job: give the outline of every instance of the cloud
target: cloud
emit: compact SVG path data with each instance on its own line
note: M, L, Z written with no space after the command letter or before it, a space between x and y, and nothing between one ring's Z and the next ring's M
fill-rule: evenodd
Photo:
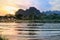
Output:
M0 0L0 6L5 5L13 6L16 7L17 5L17 7L22 9L26 9L33 6L34 7L35 7L41 11L54 10L60 10L60 0Z
M54 10L60 10L60 0L52 0L49 2L52 7L49 9Z
M16 7L16 4L12 3L15 1L13 0L0 0L0 7L5 6L12 6Z
M33 6L39 9L40 9L39 6L40 8L40 4L39 0L14 0L14 3L20 7L21 8L26 9Z
M25 9L31 6L31 0L14 0L14 3L21 8Z

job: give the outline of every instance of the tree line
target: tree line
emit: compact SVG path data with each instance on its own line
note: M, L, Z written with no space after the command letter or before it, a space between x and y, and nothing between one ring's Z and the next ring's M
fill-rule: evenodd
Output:
M60 15L56 13L49 14L49 13L48 14L44 14L44 12L41 12L37 9L35 7L30 7L29 9L23 10L23 9L20 9L16 12L15 16L16 16L16 19L22 19L22 20L60 20ZM48 14L49 14L49 15Z
M60 20L60 14L54 13L53 14L50 14L48 13L48 14L44 14L44 12L40 12L37 8L34 7L30 7L29 9L23 10L23 9L20 9L15 13L15 15L8 14L4 16L0 16L0 21L1 19L16 19L16 20ZM49 15L48 15L49 14Z

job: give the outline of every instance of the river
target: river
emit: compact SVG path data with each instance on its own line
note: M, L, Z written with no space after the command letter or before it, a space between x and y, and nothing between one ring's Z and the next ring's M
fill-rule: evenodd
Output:
M49 40L51 40L49 38L53 39L50 37L53 37L59 35L60 35L60 23L0 23L0 35L2 35L9 39L10 40L46 40L44 39Z

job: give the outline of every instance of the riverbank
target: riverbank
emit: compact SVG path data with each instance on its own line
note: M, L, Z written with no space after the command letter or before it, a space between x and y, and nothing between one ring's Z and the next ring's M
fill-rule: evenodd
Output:
M16 20L0 20L0 24L2 21L2 23L6 22L7 23L12 23L10 22L17 23L60 23L60 20L20 20L14 19Z

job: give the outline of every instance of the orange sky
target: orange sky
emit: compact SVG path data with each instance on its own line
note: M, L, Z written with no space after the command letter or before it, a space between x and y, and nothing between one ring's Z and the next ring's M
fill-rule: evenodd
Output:
M15 12L19 9L26 9L32 6L33 5L33 1L32 3L33 0L0 0L0 16L3 16L7 14L15 14Z
M0 0L0 16L3 16L7 14L15 14L15 13L19 8L16 4L12 3L15 1L13 0Z
M31 3L25 0L0 0L0 16L3 16L7 14L15 14L16 11L21 8L21 9L25 9L29 7L26 7L31 5Z

